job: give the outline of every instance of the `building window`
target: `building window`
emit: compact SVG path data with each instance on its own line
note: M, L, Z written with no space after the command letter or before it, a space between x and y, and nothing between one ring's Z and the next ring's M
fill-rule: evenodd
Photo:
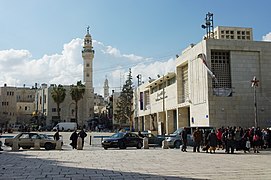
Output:
M188 76L188 65L186 65L182 67L181 71L182 73L181 72L182 84L182 89L181 102L185 102L189 97Z
M176 79L176 77L174 77L170 79L167 81L167 86L171 86L170 85L175 83Z
M215 78L212 82L213 90L214 90L214 94L218 96L231 96L232 94L231 74L230 67L230 53L229 51L225 51L213 50L211 52L211 68L216 77L216 81Z
M25 110L26 112L28 108L26 107L28 106L25 106Z
M52 108L52 112L57 112L56 109L57 108Z
M89 77L89 74L87 72L86 76Z
M86 65L86 67L89 67L90 66L88 62Z

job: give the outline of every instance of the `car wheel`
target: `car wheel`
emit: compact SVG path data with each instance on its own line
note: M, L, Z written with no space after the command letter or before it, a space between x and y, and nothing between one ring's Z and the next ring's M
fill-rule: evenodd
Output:
M137 149L141 149L142 147L142 143L140 142L138 142L137 147Z
M103 148L106 150L109 148L105 147Z
M44 146L46 150L50 150L54 149L54 147L52 143L46 143Z
M176 141L174 144L174 147L177 149L179 149L181 145L181 142L180 141Z
M28 149L32 148L27 146L25 147L21 147L24 149Z
M119 141L119 148L122 149L126 149L125 143L121 141L120 143Z

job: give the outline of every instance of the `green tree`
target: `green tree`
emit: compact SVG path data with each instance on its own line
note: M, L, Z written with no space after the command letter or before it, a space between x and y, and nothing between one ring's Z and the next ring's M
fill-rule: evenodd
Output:
M120 125L124 123L129 122L130 126L130 130L132 129L133 125L132 119L133 109L132 103L133 97L133 89L132 84L133 86L131 71L131 69L129 69L129 73L126 80L124 86L123 84L122 90L120 94L119 100L117 104L117 109L116 111L118 115L116 116L120 119L119 120Z
M56 85L55 84L51 93L51 95L54 101L57 105L57 110L58 120L62 119L60 117L60 105L63 101L64 102L66 95L66 90L60 83L58 86Z
M71 85L70 92L72 99L73 100L75 101L75 118L77 124L78 122L78 101L82 99L85 92L85 85L81 83L83 82L79 81L78 81L76 85Z

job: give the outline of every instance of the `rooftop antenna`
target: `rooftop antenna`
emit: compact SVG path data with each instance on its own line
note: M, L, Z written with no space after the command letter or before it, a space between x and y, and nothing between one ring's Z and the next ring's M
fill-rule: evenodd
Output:
M87 34L89 34L89 32L90 26L87 26Z
M205 22L206 23L201 25L201 27L204 29L206 29L206 36L205 38L207 39L214 38L214 33L213 18L213 13L208 12L206 15Z

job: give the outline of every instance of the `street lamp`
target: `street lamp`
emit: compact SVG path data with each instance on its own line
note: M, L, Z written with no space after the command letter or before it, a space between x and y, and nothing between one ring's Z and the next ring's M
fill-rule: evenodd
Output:
M258 119L257 114L257 106L256 91L256 87L258 87L259 80L256 79L256 76L254 76L253 80L251 80L252 85L251 85L254 89L254 107L255 119L255 123L254 121L255 125L255 128L259 127L258 126L258 122L257 117Z

